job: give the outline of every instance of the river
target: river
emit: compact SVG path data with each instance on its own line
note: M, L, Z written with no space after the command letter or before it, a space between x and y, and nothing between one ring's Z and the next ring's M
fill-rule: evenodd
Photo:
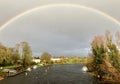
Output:
M80 64L73 64L71 65L56 65L48 66L40 67L31 71L32 72L23 73L16 76L7 78L1 81L0 80L0 84L98 84L97 82L89 73L85 72L82 71L82 65Z

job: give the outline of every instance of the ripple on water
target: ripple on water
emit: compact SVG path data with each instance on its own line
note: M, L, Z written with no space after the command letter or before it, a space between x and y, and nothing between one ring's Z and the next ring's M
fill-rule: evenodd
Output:
M81 69L82 69L82 65L80 64L76 64L78 65L55 65L47 67L48 66L44 67L41 67L34 70L26 74L28 75L26 77L25 73L18 75L17 76L8 78L2 81L0 81L0 84L97 84L96 82L98 81L94 80L94 78L87 73L83 73Z

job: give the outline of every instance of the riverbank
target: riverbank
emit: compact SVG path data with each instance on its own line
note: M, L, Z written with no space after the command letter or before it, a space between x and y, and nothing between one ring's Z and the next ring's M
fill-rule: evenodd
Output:
M97 81L98 79L99 84L120 84L120 79L119 81L120 77L119 79L119 74L116 74L115 78L113 75L111 76L108 75L107 77L107 75L102 77L101 79L100 76L97 75L93 72L89 72L90 75L96 78Z
M0 76L0 80L3 80L4 78Z
M9 77L13 77L25 72L30 71L33 69L37 69L35 68L40 67L44 65L38 65L40 66L36 65L32 65L34 66L30 66L26 68L24 68L21 66L13 67L15 66L9 66L3 67L0 71L0 76L1 80L6 78Z
M0 80L5 79L5 78L15 76L22 73L26 71L27 70L15 71L17 70L7 69L3 69L3 70L0 75Z
M21 66L5 66L0 69L0 74L1 80L11 76L14 76L21 73L22 72L26 70Z

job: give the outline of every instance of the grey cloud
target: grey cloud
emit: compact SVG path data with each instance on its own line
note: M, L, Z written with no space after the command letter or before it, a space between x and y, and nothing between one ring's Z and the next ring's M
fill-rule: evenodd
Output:
M66 3L79 4L89 6L100 10L105 12L118 19L119 21L120 19L120 14L119 16L120 10L119 11L120 5L120 1L118 0L11 0L13 1L9 0L0 0L0 18L3 18L1 19L0 20L0 25L4 24L7 21L11 18L29 9L34 8L38 6L40 6L46 4L61 3Z
M81 9L67 8L60 7L56 8L49 8L44 10L40 10L24 16L25 17L22 17L17 20L9 25L4 29L0 32L0 42L10 46L20 42L21 41L28 41L30 44L32 48L33 52L34 55L38 55L38 54L46 51L52 53L52 54L57 56L62 55L87 55L90 51L90 44L94 36L98 34L104 34L105 31L108 30L112 31L113 33L119 30L119 25L118 25L106 18L100 15L93 13L93 12Z

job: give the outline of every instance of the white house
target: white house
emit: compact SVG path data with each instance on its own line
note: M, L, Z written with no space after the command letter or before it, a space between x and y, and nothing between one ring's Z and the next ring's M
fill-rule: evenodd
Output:
M120 47L116 46L119 52L120 52Z
M61 60L61 58L58 58L54 57L50 59L52 60L50 61L56 62L57 60L57 62ZM33 62L38 63L40 63L41 60L36 58L35 59L34 57Z
M60 61L62 59L58 58L51 58L51 61L55 62L56 61Z
M38 59L34 58L33 61L33 62L38 63L40 63L40 59Z

